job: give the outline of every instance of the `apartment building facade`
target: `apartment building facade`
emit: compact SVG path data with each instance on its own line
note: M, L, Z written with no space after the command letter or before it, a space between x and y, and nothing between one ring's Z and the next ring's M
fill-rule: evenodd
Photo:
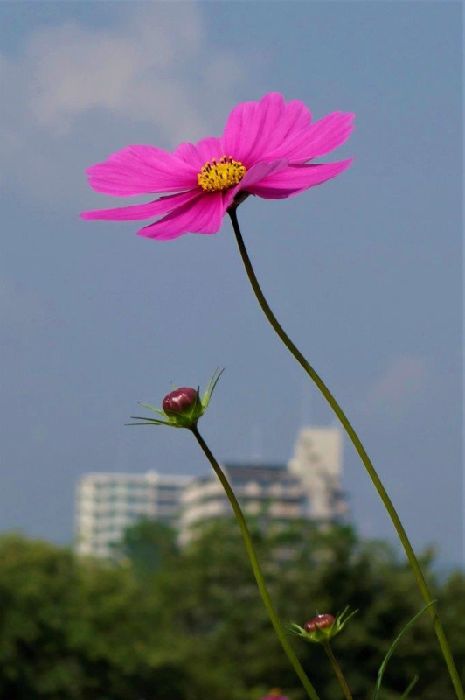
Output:
M77 551L83 555L110 557L127 527L144 518L160 521L178 530L180 544L186 544L191 540L196 528L203 522L213 519L231 516L231 506L217 477L211 472L204 476L171 475L149 471L143 474L125 473L91 473L84 475L78 484L76 510ZM306 427L299 432L294 448L294 453L288 464L225 463L224 470L245 513L256 518L267 525L271 523L279 524L304 518L323 523L339 520L347 514L347 501L341 486L343 457L342 431L332 427Z
M125 529L142 518L157 520L173 527L177 528L179 523L182 496L185 486L191 480L189 476L160 474L153 470L142 474L120 473L88 473L81 478L77 489L76 518L76 548L79 554L108 557L112 555L115 545L120 541Z
M306 496L303 492L300 478L290 474L285 465L244 463L238 464L224 464L223 468L245 514L269 523L287 522L305 517L306 507ZM194 478L186 485L182 499L182 513L180 523L180 543L188 543L197 525L207 520L232 516L231 506L221 485L215 475L211 475Z

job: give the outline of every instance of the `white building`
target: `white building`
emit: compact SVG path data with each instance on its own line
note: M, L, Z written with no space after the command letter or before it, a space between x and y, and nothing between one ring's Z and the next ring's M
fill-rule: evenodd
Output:
M144 517L163 522L174 527L178 526L182 493L190 477L178 475L165 475L152 471L142 474L116 473L90 473L83 476L77 487L77 552L82 555L111 556L113 544L118 543L127 527Z
M199 477L164 475L151 471L144 474L92 473L83 476L78 486L77 501L77 549L80 554L111 556L115 544L119 543L126 528L143 517L167 523L179 530L181 544L189 542L197 524L210 519L232 516L231 507L222 487L214 473ZM303 518L326 522L340 519L348 511L341 487L342 467L342 437L340 429L328 427L307 427L300 431L288 466L247 463L225 465L224 470L246 515L259 517L265 523L282 523Z
M245 514L258 517L267 522L279 523L306 517L306 494L303 490L300 478L289 473L285 466L277 465L247 464L226 464L223 469ZM180 539L181 543L186 543L190 540L196 525L209 519L232 516L231 506L217 477L213 474L192 479L184 489Z
M347 504L341 486L343 455L343 444L341 431L335 427L306 427L300 431L294 449L294 454L288 465L289 473L300 478L307 497L307 516L320 521L335 520L343 516L347 510Z

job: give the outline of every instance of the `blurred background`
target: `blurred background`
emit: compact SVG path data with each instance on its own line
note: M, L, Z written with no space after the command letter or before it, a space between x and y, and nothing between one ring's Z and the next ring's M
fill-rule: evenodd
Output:
M202 428L220 462L252 465L290 465L303 428L335 430L335 421L314 389L274 337L250 292L228 221L216 236L189 235L168 244L136 238L137 223L82 222L79 211L122 203L89 190L84 169L129 143L150 143L170 150L180 142L220 134L233 104L275 91L307 103L316 119L336 110L356 112L356 129L350 140L327 160L354 156L353 166L340 177L289 201L250 199L238 210L243 233L264 291L284 326L327 382L356 426L398 509L415 546L424 551L449 606L463 561L461 222L461 3L323 2L71 2L0 3L0 196L3 219L2 254L0 259L1 445L0 531L7 532L0 548L3 605L15 600L16 583L26 577L32 598L17 598L18 616L4 628L21 630L24 658L33 658L42 623L29 617L48 594L44 615L57 643L69 634L60 623L83 605L93 623L72 625L72 643L90 650L88 634L99 644L97 630L125 628L122 646L92 650L89 677L104 667L109 691L77 679L82 670L73 656L61 678L44 680L38 691L26 673L7 672L2 698L151 698L133 679L149 666L169 675L156 686L170 688L170 668L186 668L185 682L170 698L254 698L274 686L290 686L286 664L266 650L270 633L253 593L244 582L244 595L254 608L233 606L245 619L237 621L234 654L225 647L234 618L225 620L225 633L210 625L226 608L207 610L191 625L195 639L205 631L209 645L164 658L165 650L190 634L190 605L203 609L193 593L183 619L172 619L168 603L153 604L154 580L142 596L146 578L125 554L116 564L73 559L69 549L77 540L77 489L85 473L188 475L208 479L210 470L189 433L124 427L142 400L157 404L174 385L204 386L216 366L227 367ZM415 595L398 610L407 582L391 526L351 446L341 445L337 487L344 504L334 526L352 567L369 555L367 597L358 603L363 567L346 590L333 567L322 568L296 545L287 570L278 556L284 586L308 586L309 616L322 604L364 606L357 624L368 648L380 646L415 606ZM199 566L216 542L207 525L202 546L172 551L154 575L163 590L178 590L169 577ZM219 679L196 680L193 672L214 649L228 663L261 662L248 644L263 644L262 666L248 670L228 697L233 666L218 671ZM394 578L390 590L398 598L374 631L365 624L371 604L382 605L388 570ZM125 686L110 685L119 663L130 656L125 644L134 639L148 640L126 675ZM212 573L215 596L198 583L202 605L237 589L219 570ZM227 533L234 562L226 565L248 580L247 568L233 529ZM305 615L302 598L277 590L285 617ZM447 698L448 689L433 687L434 663L419 697ZM413 666L405 665L391 681L392 699L407 685ZM13 637L5 637L6 666L15 669ZM266 556L275 546L257 525ZM364 698L366 680L353 680ZM250 633L250 623L264 629L258 637ZM53 606L69 589L72 600ZM94 605L103 595L111 610ZM158 561L157 546L144 558ZM304 518L302 532L316 524ZM325 576L335 577L329 594Z

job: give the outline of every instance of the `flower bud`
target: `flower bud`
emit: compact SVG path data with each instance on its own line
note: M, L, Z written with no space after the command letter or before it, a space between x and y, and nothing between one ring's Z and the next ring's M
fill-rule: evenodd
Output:
M162 409L147 403L140 403L143 407L151 411L156 416L132 416L137 422L128 425L164 425L170 427L195 430L199 419L205 412L208 407L215 389L223 370L216 370L202 395L200 395L199 390L189 387L181 387L172 391L163 398Z
M306 632L314 632L319 629L325 629L333 626L336 620L334 616L328 613L319 614L312 618L304 624L304 628Z
M164 397L162 405L164 411L166 415L173 416L185 415L191 413L199 401L199 394L197 389L186 387L182 387L171 392Z
M295 624L291 624L291 630L296 634L303 638L307 641L317 643L325 643L340 632L357 611L351 611L348 605L341 613L339 613L336 617L329 613L318 614L306 622L303 627Z
M268 695L267 695L261 699L264 700L288 700L288 698L287 697L282 695L282 693L280 689L273 689L269 691Z

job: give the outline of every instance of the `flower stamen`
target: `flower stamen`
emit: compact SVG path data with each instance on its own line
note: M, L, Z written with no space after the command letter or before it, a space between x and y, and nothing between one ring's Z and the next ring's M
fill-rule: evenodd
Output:
M219 191L227 189L239 183L246 173L246 168L243 164L229 156L222 156L219 160L213 159L205 163L198 174L198 184L204 191L211 192Z

